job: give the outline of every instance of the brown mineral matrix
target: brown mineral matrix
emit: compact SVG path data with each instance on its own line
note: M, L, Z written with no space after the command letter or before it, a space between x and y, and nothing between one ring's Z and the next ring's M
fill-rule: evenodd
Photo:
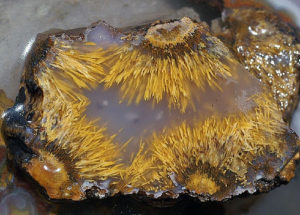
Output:
M225 34L229 34L230 44L233 48L241 64L243 64L248 71L253 74L270 88L279 108L283 111L285 121L290 121L292 114L298 104L300 65L300 47L299 32L297 28L290 23L283 20L281 15L276 13L271 9L256 7L258 8L249 8L244 8L234 9L226 11L225 25L227 29Z
M146 25L123 29L114 28L103 22L99 22L87 28L64 31L54 31L38 35L35 43L27 59L18 97L14 106L5 112L2 130L9 153L16 163L44 188L50 198L57 199L83 200L89 198L103 198L108 196L136 194L149 199L177 198L181 195L189 195L204 201L214 200L221 201L242 194L268 190L291 178L293 170L289 162L299 150L297 135L292 131L284 120L271 91L263 85L244 68L225 45L216 37L211 34L207 25L185 17L179 20L159 21Z
M7 98L7 97L4 91L0 89L0 131L1 129L2 121L2 117L1 117L3 113L7 108L12 106L13 105L13 101L11 99ZM4 145L4 141L0 132L0 146Z

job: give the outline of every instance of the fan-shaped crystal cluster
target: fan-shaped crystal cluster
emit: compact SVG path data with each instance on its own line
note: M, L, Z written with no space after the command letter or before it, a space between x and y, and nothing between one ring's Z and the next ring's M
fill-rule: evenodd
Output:
M39 35L27 59L19 93L15 105L4 113L3 133L9 152L23 169L45 189L50 198L80 200L92 197L101 198L118 194L131 194L135 193L151 198L176 198L181 194L188 194L204 201L211 200L222 200L247 192L251 193L267 190L275 186L278 180L289 180L295 166L290 161L300 148L297 144L298 138L283 119L281 110L277 106L272 92L248 72L226 45L210 33L209 28L204 22L197 23L186 17L181 19L167 22L158 21L151 24L128 29L116 29L103 22L99 22L85 29L50 32Z

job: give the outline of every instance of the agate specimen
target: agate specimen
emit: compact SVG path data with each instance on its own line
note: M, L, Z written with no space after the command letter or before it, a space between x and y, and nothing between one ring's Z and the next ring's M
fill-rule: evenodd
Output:
M197 23L186 17L179 20L159 21L146 25L123 29L116 29L103 22L99 22L87 28L64 31L53 31L39 34L27 59L18 97L14 106L6 111L3 115L4 120L2 130L10 157L45 189L48 196L53 199L81 200L89 198L102 198L119 194L136 194L149 199L176 198L184 194L199 198L203 201L214 200L220 201L246 192L251 193L268 190L284 181L290 180L290 176L294 171L294 165L289 165L290 161L299 150L298 138L284 120L271 91L245 70L227 47L216 37L211 34L207 25L201 22Z

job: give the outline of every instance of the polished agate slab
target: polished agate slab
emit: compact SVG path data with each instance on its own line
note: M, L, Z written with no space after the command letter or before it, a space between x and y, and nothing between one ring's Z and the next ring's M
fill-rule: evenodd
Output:
M221 201L247 192L252 193L269 190L276 185L278 180L289 181L294 170L294 165L288 164L299 149L297 136L284 121L271 92L241 66L227 47L209 32L208 26L204 23L197 23L186 17L181 19L167 22L159 21L146 25L123 29L116 29L103 22L99 22L85 29L49 32L39 35L27 59L18 97L14 106L3 114L4 123L2 129L10 157L44 188L48 196L53 199L82 200L88 198L102 198L119 194L136 194L149 198L176 198L186 193L203 201L214 200Z

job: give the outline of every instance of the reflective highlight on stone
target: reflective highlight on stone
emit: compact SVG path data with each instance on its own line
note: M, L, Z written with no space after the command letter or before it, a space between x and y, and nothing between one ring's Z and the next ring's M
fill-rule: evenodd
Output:
M253 193L260 190L269 189L276 185L274 180L299 149L297 144L298 138L283 120L281 111L277 107L271 93L244 69L226 46L209 32L208 26L204 23L197 23L188 18L166 22L158 21L151 24L128 29L116 29L103 22L99 22L89 28L43 34L39 35L27 60L16 105L5 112L3 127L4 136L10 154L18 165L25 169L46 191L50 198L80 200L92 197L102 198L120 193L125 194L137 193L149 198L176 198L181 194L187 194L198 197L201 201L227 199L245 192ZM281 177L286 181L291 177ZM294 170L290 169L284 176Z
M300 54L299 31L292 23L285 22L282 15L274 13L271 9L263 8L260 5L255 8L248 8L228 10L225 22L227 29L221 37L226 38L233 46L236 54L239 60L245 67L249 71L270 88L275 99L279 107L283 112L286 120L290 121L292 114L298 103L300 64Z

